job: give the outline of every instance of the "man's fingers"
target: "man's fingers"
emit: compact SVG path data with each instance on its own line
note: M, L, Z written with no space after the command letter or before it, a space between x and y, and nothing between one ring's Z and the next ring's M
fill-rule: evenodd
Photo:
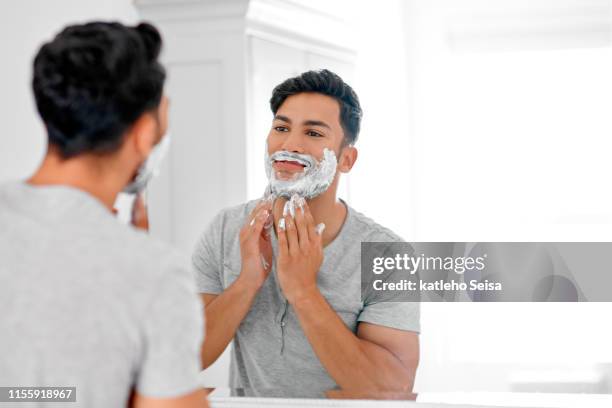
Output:
M308 250L310 244L310 240L309 235L307 222L305 214L305 208L306 204L304 200L300 197L296 200L297 204L295 211L295 222L299 244L301 250L306 253Z
M294 219L291 214L287 214L284 218L285 219L288 250L290 255L294 256L298 255L300 251L298 235Z
M270 265L270 263L268 262L263 254L260 254L261 264L262 262L262 267L267 271L269 269Z
M246 222L250 227L254 224L256 216L261 210L263 206L263 202L261 201L256 204L256 205L248 216Z
M259 242L259 238L263 231L264 227L270 216L270 212L265 209L260 209L251 220L248 225L243 230L243 237L246 242L257 243Z
M251 226L255 223L255 219L259 213L263 210L266 210L271 211L272 207L272 201L265 199L261 199L254 208L249 215L247 219L247 224Z
M136 227L148 231L149 227L148 216L148 212L144 197L142 193L141 193L136 196L133 204L131 214L131 223Z
M309 239L311 243L317 242L320 237L316 232L316 228L313 216L307 203L305 203L304 207L304 216Z
M266 209L262 209L256 214L255 218L251 222L252 231L254 236L259 236L259 235L263 229L265 224L267 223L270 216L270 211Z
M322 237L323 233L324 229L325 231L326 226L324 223L320 223L316 225L315 230L316 234L320 237Z
M278 220L277 227L277 235L278 243L279 257L283 257L288 254L288 243L286 233L286 221L284 217L282 217Z

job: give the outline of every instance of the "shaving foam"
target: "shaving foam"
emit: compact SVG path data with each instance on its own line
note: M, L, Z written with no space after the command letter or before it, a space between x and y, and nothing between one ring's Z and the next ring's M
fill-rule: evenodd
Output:
M270 194L288 199L295 195L308 199L312 199L326 191L332 183L336 174L337 160L335 153L326 147L323 151L323 157L321 161L317 161L313 156L284 151L278 151L269 156L266 147L265 158L265 167L267 176L269 181L269 185L267 190ZM303 172L295 173L291 179L285 180L278 179L272 166L275 161L287 161L299 163L304 166Z

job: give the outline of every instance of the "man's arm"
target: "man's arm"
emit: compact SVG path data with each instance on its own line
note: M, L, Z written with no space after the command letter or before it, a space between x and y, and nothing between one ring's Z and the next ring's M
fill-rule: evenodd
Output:
M205 391L203 390L198 390L186 395L174 398L152 398L144 396L138 393L134 393L133 401L131 405L132 408L208 408L209 406L206 397Z
M216 361L226 348L233 338L240 324L249 311L255 297L260 287L251 283L247 280L239 277L221 295L206 294L202 294L202 298L205 305L205 336L202 348L202 365L205 370Z
M277 263L279 282L286 297L294 309L302 328L320 361L337 384L343 389L380 390L393 390L412 391L418 359L418 335L413 332L394 329L367 323L360 323L357 336L351 332L327 302L317 287L316 278L323 258L321 236L315 227L313 218L307 204L302 202L303 210L295 211L295 218L290 214L286 214L277 229L279 252Z
M313 293L292 304L304 332L317 356L330 375L342 389L379 390L391 390L412 391L419 358L419 348L418 333L395 329L364 322L359 324L357 335L350 331L318 290Z
M136 366L133 390L128 406L133 407L206 407L205 391L198 382L201 369L200 353L202 344L203 321L201 300L197 294L192 272L183 264L181 256L173 255L167 257L157 266L164 270L164 274L156 284L156 289L141 321L142 344L143 348Z
M271 223L271 200L262 200L252 211L240 233L241 269L239 277L226 289L220 294L213 294L203 293L202 298L205 305L205 335L201 355L203 368L209 367L223 352L234 336L240 324L247 314L258 292L271 270L270 266L272 261L272 249L266 229Z

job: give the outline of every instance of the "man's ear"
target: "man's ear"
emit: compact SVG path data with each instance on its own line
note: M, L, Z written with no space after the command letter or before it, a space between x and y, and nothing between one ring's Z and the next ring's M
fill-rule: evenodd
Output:
M358 150L354 146L348 145L341 150L337 168L340 172L345 173L350 172L356 161L358 156Z
M156 120L152 114L145 112L135 121L130 130L131 136L136 152L143 157L147 157L157 142L157 131L156 133L157 125Z

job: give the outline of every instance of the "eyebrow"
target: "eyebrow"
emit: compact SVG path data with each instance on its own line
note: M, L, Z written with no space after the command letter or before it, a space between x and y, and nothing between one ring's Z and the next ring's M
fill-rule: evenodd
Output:
M329 125L322 121L314 120L308 120L303 123L303 124L307 126L318 126L327 128L331 130L331 128Z
M281 115L275 115L274 120L278 120L283 121L290 124L293 122L288 117Z
M316 120L307 120L303 122L303 125L308 126L319 126L327 128L331 130L331 127L326 123L322 121ZM292 123L291 119L285 116L281 115L275 115L274 119L282 121L290 124Z

